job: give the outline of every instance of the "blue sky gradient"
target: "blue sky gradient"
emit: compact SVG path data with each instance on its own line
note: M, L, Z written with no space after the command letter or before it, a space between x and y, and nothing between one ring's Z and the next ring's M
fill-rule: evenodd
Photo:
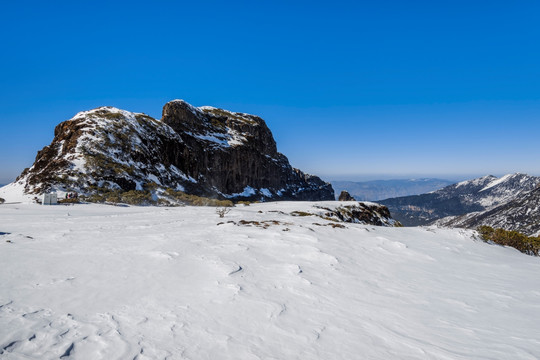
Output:
M2 140L0 144L0 183L10 182L33 161L37 151L52 141L54 126L80 111L107 105L160 117L163 104L179 97L197 106L208 105L257 114L266 119L281 150L295 166L328 179L364 179L430 176L458 179L488 174L499 175L516 171L539 175L540 91L539 2L455 1L451 2L415 1L339 1L251 2L244 1L66 2L36 2L4 3L0 32L2 43L0 90L0 116Z

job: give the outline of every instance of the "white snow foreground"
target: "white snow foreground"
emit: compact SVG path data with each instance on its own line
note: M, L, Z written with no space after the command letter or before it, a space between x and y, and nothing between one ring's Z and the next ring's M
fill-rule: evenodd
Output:
M101 205L43 206L24 204L0 205L0 359L390 359L540 359L540 260L514 250L473 240L473 232L462 230L379 227L342 223L346 228L328 226L331 222L315 216L290 216L291 212L311 209L311 203L280 202L235 207L221 219L211 207L154 208L150 207L117 207Z

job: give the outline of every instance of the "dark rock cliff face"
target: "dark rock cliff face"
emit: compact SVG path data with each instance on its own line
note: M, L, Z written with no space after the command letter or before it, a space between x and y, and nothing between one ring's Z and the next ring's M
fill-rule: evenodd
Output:
M334 192L331 185L314 176L308 175L291 167L286 157L277 151L276 144L268 127L260 117L209 107L196 108L181 100L175 100L164 105L162 120L158 121L146 115L133 113L109 107L104 107L81 113L57 126L53 142L38 153L34 165L22 173L16 181L25 183L26 193L37 193L47 190L61 190L72 189L83 193L95 193L104 189L139 190L151 187L158 196L167 189L180 190L202 196L240 200L334 200Z
M286 157L278 152L272 135L264 120L256 116L231 112L209 107L195 108L183 101L174 101L166 104L163 109L162 122L168 125L183 138L183 153L173 161L177 166L189 176L201 181L210 189L214 188L225 194L235 194L244 192L246 188L265 189L275 193L280 192L280 198L311 200L328 200L333 192L329 185L316 177L307 175L291 167Z

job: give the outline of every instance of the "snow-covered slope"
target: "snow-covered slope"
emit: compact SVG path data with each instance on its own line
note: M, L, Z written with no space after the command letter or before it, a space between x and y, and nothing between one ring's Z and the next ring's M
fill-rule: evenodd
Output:
M24 189L24 184L20 182L13 182L13 183L0 187L0 198L2 198L8 203L15 202L19 202L30 203L35 196L30 194L25 194Z
M280 202L235 207L221 219L211 207L192 208L118 207L99 205L50 206L26 205L0 205L0 358L7 359L399 359L540 359L540 306L540 259L474 239L473 231L426 228L392 228L333 222L310 214L326 203Z
M382 204L388 206L393 216L407 226L423 225L448 216L457 216L478 211L489 210L519 198L535 188L540 182L540 178L520 173L516 173L497 178L491 175L450 185L434 192L418 195L394 198L378 201Z
M471 197L471 202L477 202L487 209L491 209L495 207L509 202L522 196L535 188L540 182L540 178L521 173L505 175L488 183L485 187L480 190L477 195Z

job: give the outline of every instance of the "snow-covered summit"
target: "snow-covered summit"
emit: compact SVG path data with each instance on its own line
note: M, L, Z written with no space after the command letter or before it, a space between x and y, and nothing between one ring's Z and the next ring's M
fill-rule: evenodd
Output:
M453 188L468 187L466 188L484 186L496 180L497 179L495 176L491 175L487 175L485 176L470 180L466 180L453 185L449 185L448 188Z
M106 112L113 114L120 114L125 117L130 118L134 118L134 116L138 114L141 115L145 115L141 113L135 113L120 109L115 107L109 106L102 106L90 110L78 112L75 116L69 120L74 120L78 119L85 118L92 116L99 118Z

